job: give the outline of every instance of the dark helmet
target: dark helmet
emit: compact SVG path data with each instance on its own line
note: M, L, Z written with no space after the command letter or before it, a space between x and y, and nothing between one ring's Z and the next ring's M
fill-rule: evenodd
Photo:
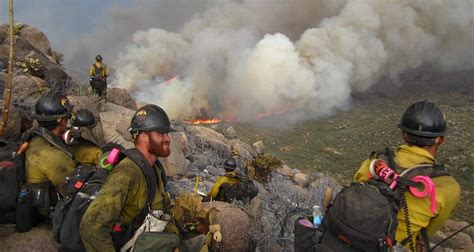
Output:
M426 101L419 101L409 106L405 111L400 121L399 128L408 133L417 136L430 138L434 138L445 135L446 129L446 123L445 119L444 114L439 107L432 102L424 100Z
M102 62L103 59L101 55L96 55L95 60L98 62Z
M94 115L89 110L85 109L79 109L75 114L75 116L72 126L77 127L83 127L92 128L96 125L96 121Z
M226 160L225 159L224 165L224 169L230 171L232 171L236 169L237 164L235 158L230 158Z
M68 117L69 118L71 114L72 107L67 97L59 92L52 90L41 96L36 103L35 108L35 119L40 122L55 121L60 118Z
M175 132L175 129L171 128L170 121L165 111L161 107L152 104L148 104L138 109L132 118L130 123L129 132L133 134L143 131L157 131L162 133Z

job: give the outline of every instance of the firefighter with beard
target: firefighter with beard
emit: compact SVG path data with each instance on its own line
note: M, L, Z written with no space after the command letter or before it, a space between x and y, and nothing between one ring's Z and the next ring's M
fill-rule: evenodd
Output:
M133 223L135 219L146 206L147 192L147 180L140 167L128 157L123 159L113 168L100 191L83 216L80 227L80 234L87 251L114 251L122 246L117 244L113 232L117 226L123 230ZM135 149L156 173L157 181L157 189L153 200L149 207L151 211L158 210L168 213L171 203L169 195L165 190L166 177L157 157L168 157L170 153L170 138L168 133L176 131L170 125L169 118L163 109L155 105L147 105L138 109L132 118L129 130L134 140ZM177 228L170 222L166 227L164 232L178 233ZM124 245L125 240L118 243Z

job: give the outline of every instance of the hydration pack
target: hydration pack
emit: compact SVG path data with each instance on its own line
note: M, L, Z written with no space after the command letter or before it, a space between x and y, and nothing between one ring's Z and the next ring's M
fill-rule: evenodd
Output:
M255 197L258 193L258 189L255 185L251 179L242 177L239 176L240 182L232 184L230 183L225 183L221 185L219 189L219 193L216 198L216 200L228 202L232 202L234 200L248 202Z
M154 198L157 186L157 177L154 169L150 169L148 163L136 149L123 150L113 149L107 158L104 157L101 161L102 168L96 169L96 167L85 165L79 165L70 177L66 179L65 190L68 195L60 200L57 205L53 217L53 235L55 239L60 245L60 250L65 251L85 251L83 243L81 239L79 229L82 218L92 201L93 201L108 177L110 171L122 160L127 157L137 164L145 176L147 181L147 197L145 206L150 205ZM142 211L132 222L128 229L124 230L119 239L113 241L119 249L134 233L134 227L139 226L148 212L148 208L146 206ZM158 159L156 163L162 171L163 176L164 169Z
M9 157L2 152L2 162L0 162L0 202L3 202L0 206L0 214L2 217L0 221L3 223L16 223L15 230L18 232L27 232L35 225L42 221L49 216L50 207L55 205L58 199L57 193L50 182L46 182L34 184L27 184L25 172L25 153L28 148L30 141L37 136L41 137L55 147L59 149L72 158L72 155L68 147L58 138L54 136L46 129L41 127L37 127L30 131L24 133L21 139L21 144L19 148L13 148L13 146L9 149L10 155Z
M431 178L441 176L450 176L449 172L440 164L421 164L410 168L399 174L401 170L394 161L394 152L386 147L384 150L372 153L370 157L373 160L381 160L389 172L373 176L367 183L355 182L344 188L337 194L324 217L321 225L317 227L302 225L298 220L295 224L295 251L388 251L395 243L395 235L398 225L405 224L397 222L397 214L400 208L406 208L404 201L404 194L409 187L417 187L418 183L411 180L416 176L426 176ZM401 241L402 245L409 241Z

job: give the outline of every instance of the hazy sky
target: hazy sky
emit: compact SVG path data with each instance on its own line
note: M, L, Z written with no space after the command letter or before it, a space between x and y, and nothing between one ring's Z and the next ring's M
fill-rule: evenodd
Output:
M65 38L69 38L76 35L90 32L96 23L100 21L102 16L107 9L113 7L125 7L134 0L102 0L98 1L90 0L83 0L79 1L75 0L16 0L14 3L14 14L15 22L26 23L35 26L44 32L49 38L53 48L57 48ZM0 4L0 23L6 23L9 21L8 10L8 1L6 0Z
M202 10L208 0L99 0L15 0L14 4L15 22L28 24L38 28L46 34L49 39L53 49L64 54L64 65L70 69L87 68L97 54L102 54L107 62L114 61L120 52L132 39L133 35L137 30L158 27L172 31L177 29L197 11ZM8 1L6 0L0 3L0 24L9 22L8 11Z

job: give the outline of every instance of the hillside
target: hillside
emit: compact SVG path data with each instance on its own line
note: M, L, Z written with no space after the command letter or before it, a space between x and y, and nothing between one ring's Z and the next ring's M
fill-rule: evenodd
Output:
M438 73L428 69L419 69L401 76L401 87L397 87L388 81L381 82L367 93L358 95L353 97L353 106L347 111L338 113L328 118L306 121L289 126L284 125L285 117L273 117L256 123L232 124L238 134L246 141L251 143L262 139L268 151L287 162L290 166L308 172L326 172L334 176L342 183L348 183L363 159L367 158L370 152L401 143L400 132L397 126L400 117L406 107L417 100L426 99L433 101L441 106L445 113L448 121L448 132L446 144L440 148L439 160L446 165L462 186L462 199L455 218L467 220L474 219L474 187L472 183L474 176L474 70L463 71L448 73Z

